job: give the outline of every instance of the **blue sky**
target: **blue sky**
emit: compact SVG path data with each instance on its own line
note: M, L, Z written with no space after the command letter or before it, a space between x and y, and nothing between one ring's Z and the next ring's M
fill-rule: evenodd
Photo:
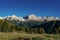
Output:
M56 16L60 17L60 0L0 0L0 16L2 16L13 15L14 14L18 16L25 16L31 14L31 13L36 15L39 16Z

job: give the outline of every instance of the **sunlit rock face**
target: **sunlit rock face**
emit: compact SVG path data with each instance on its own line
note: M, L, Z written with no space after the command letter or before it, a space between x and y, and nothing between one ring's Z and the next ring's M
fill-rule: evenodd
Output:
M56 18L52 17L46 17L45 15L44 19L48 21L54 20Z
M43 21L41 22L46 21L51 21L56 20L60 20L60 18L59 17L49 16L44 16L44 17L33 15L35 14L30 14L32 15L29 15L25 17L19 17L15 15L10 16L0 17L0 19L12 20L21 21L32 21L30 20L37 21Z
M2 17L0 17L0 20L4 18Z
M27 16L26 15L25 20L29 21L33 20L34 21L44 21L44 19L42 17L34 15L35 14L32 14Z
M60 20L59 17L57 17L54 19Z
M45 16L43 17L37 16L33 14L30 15L29 14L26 18L25 16L26 19L25 20L29 21L30 20L41 21L46 21L44 20L48 21L59 20L59 18L58 17L50 16Z
M28 20L36 20L37 17L36 16L32 14L33 15L29 15L28 18Z
M24 21L26 20L22 17L18 17L18 20L20 21Z
M16 15L12 15L11 18L13 20L18 20L18 17Z
M11 15L13 16L9 16L5 19L10 20L22 21L24 21L26 20L22 18L24 17L18 17L15 15Z
M10 20L17 20L19 18L14 15L11 16L7 16L7 18L5 19Z
M38 16L37 18L36 16L36 21L44 21L43 17Z

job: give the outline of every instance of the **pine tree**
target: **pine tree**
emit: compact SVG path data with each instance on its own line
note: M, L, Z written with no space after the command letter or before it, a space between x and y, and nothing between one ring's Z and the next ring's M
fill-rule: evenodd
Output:
M37 29L39 30L37 32L41 34L44 33L45 33L44 27L43 29L42 27Z

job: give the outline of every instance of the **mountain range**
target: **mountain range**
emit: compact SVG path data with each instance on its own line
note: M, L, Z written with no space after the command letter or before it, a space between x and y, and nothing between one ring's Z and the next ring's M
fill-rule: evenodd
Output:
M32 15L28 15L24 17L19 17L15 15L3 17L0 17L0 19L12 20L19 21L32 21L30 20L37 21L49 21L56 20L60 20L60 18L59 17L49 16L44 16L44 17L33 15L35 14L30 14Z
M29 29L30 28L34 28L32 29L36 28L38 29L39 32L39 29L38 28L43 28L46 34L47 32L49 34L54 33L58 33L59 32L60 34L60 18L58 17L54 17L48 16L42 17L38 16L31 14L33 15L29 15L24 17L19 17L15 15L3 17L0 17L0 26L1 30L0 31L2 30L2 32L5 32L5 30L8 31L6 30L11 31L13 31L16 27L16 30L20 30L20 27ZM22 28L22 30L23 30L23 29ZM36 30L37 29L35 29L35 30ZM31 31L31 30L30 29L30 31Z

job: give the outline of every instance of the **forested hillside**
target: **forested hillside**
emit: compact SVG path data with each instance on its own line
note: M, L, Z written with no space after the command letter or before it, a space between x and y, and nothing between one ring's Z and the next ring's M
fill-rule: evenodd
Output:
M33 21L29 21L21 22L23 21L19 22L15 21L16 20L12 21L4 20L0 20L0 32L20 32L33 33L37 33L41 34L41 33L54 34L60 33L60 21L58 20L46 22L41 22Z

